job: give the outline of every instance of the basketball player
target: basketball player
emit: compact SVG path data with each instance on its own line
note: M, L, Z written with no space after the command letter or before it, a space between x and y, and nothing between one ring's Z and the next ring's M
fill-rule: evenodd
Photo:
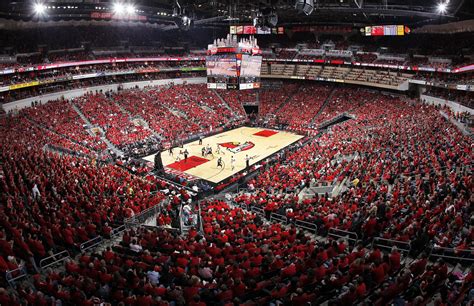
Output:
M219 157L217 161L217 167L219 168L223 168L222 159L222 157Z
M208 143L207 148L206 156L211 155L212 155L213 159L214 157L212 150L212 149L209 145Z
M173 148L170 144L169 151L169 155L172 156L173 156Z
M218 143L217 146L217 150L218 154L226 155L225 154L225 149L224 151L223 147L221 151L221 147Z
M201 150L202 154L202 157L205 157L207 155L206 152L206 148L204 147L203 146Z
M247 155L245 157L246 164L246 168L249 168L250 164L249 163L251 158Z
M184 161L186 162L188 158L189 153L187 149L185 149L183 153L184 155Z
M231 163L231 170L233 171L235 167L235 161L236 161L234 157L235 156L231 156L230 165Z

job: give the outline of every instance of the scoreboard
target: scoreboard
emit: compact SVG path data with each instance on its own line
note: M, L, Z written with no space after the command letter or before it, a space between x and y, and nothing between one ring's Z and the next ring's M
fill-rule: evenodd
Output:
M210 45L208 49L208 54L206 57L207 83L208 88L213 89L229 89L239 90L260 88L260 77L262 61L261 51L256 45L256 40L253 45L249 45L249 40L237 44L235 37L228 37L227 39L218 41L214 45Z
M262 61L262 56L258 55L243 54L239 54L212 55L206 57L207 83L209 89L249 89L260 88L260 77Z
M365 28L361 28L361 32L366 36L402 36L410 33L410 29L406 26L402 25L381 25L379 26L366 26Z
M207 80L208 88L213 89L238 89L237 59L235 55L229 54L225 54L223 55L215 55L207 56L206 60Z
M260 88L260 77L262 61L262 56L259 55L241 54L238 55L239 77L239 89L247 89Z

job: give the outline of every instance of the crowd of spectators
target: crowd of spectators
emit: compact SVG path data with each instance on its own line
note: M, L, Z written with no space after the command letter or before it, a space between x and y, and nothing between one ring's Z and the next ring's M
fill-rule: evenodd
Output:
M73 99L71 103L77 106L80 110L91 123L92 125L96 125L102 128L105 134L106 138L110 140L114 145L119 147L138 142L145 141L153 136L149 129L133 122L130 118L129 114L125 113L113 100L108 98L102 93L92 93Z
M86 78L88 74L99 73L111 73L120 74L120 72L125 74L133 71L136 73L143 73L143 74L165 69L197 67L203 67L205 64L201 61L180 61L164 62L142 62L120 63L113 63L90 65L70 66L68 67L26 72L18 72L11 74L2 75L0 79L0 86L4 86L24 83L38 81L47 83L55 81L59 79Z
M170 71L172 72L159 71L135 74L129 74L109 76L101 76L93 78L74 80L65 80L61 82L40 84L39 86L31 86L13 90L2 92L0 94L0 104L6 103L27 98L41 96L46 94L80 88L85 88L102 85L117 84L140 81L150 81L162 79L184 78L201 77L205 75L205 71L188 72Z
M248 206L257 205L269 212L277 212L293 220L297 219L315 223L322 234L334 227L355 232L367 239L376 236L404 241L416 241L417 249L429 246L456 248L460 251L471 247L474 231L471 202L472 179L470 166L472 157L472 148L470 138L463 135L439 114L433 106L419 105L410 105L398 99L359 90L351 94L343 89L342 95L354 100L347 111L356 117L339 125L326 134L293 153L281 156L277 162L250 182L252 192L236 195L235 200ZM347 185L347 189L334 197L330 195L322 195L307 199L299 199L299 194L305 187L312 187L322 182L332 185ZM336 92L332 103L345 103ZM340 110L336 107L328 107L336 112L331 116L336 116Z
M345 87L341 88L337 88L328 100L325 107L316 117L312 124L314 127L318 127L318 125L326 121L334 118L344 113L351 113L351 110L360 108L364 106L367 102L377 101L377 99L383 100L385 98L376 92L370 92L364 89L355 88L349 87Z
M293 129L300 130L306 128L319 111L328 97L332 89L332 85L320 84L308 84L305 86L300 87L296 93L291 97L291 101L289 101L279 108L275 114L277 117L277 123L287 125ZM275 103L276 103L281 102L276 100Z
M248 103L255 104L257 101L257 95L256 91L251 90L247 90L235 91L223 90L225 91L215 91L234 111L240 118L246 117L246 113L243 106L243 103Z
M44 53L36 52L21 54L17 56L9 56L8 62L2 63L0 67L2 69L20 69L41 64L58 63L93 60L97 60L119 58L135 58L158 57L188 57L193 55L186 51L176 52L167 52L164 50L152 52L146 51L142 52L139 50L123 49L123 50L112 47L96 52L92 50L87 51L85 50L76 51L60 50ZM11 61L11 58L16 59L16 61Z
M161 137L169 141L175 139L191 135L198 132L201 129L197 125L172 112L161 103L160 104L155 94L160 89L150 88L146 90L128 90L122 91L118 94L112 97L116 101L133 116L140 116L148 123L150 128L159 133Z
M178 305L203 305L211 303L242 303L249 300L257 304L277 302L293 305L329 300L352 303L365 297L372 288L381 284L400 269L401 254L396 250L386 255L377 249L371 250L359 245L353 248L342 240L315 241L294 227L286 228L279 224L264 224L259 216L247 213L239 208L234 208L221 201L212 201L202 205L204 227L202 234L193 229L185 236L178 236L175 232L163 229L153 230L142 228L128 230L123 236L120 245L95 253L82 255L77 260L67 262L63 273L50 272L45 277L38 275L34 277L34 284L43 295L28 291L21 291L21 298L28 300L61 300L64 304L72 301L82 303L106 302L132 304L152 304L167 305L172 302ZM166 225L173 221L173 211L171 206L160 220L160 224Z
M139 178L121 167L96 161L93 157L106 146L87 132L73 106L77 106L93 124L101 127L109 141L130 151L145 144L153 146L153 129L163 139L175 139L178 130L189 136L244 118L242 103L259 99L266 115L275 113L279 121L294 129L307 129L310 123L316 126L343 113L349 113L353 119L332 127L330 132L303 145L293 152L280 153L249 184L249 192L236 194L233 199L237 204L262 207L265 212L285 215L290 221L301 220L317 225L318 234L326 235L331 227L354 232L365 242L375 237L410 242L415 256L426 248L451 247L461 254L471 248L474 235L474 219L472 215L471 141L441 116L435 107L406 101L364 89L289 83L274 91L246 92L232 91L218 92L207 89L205 85L176 85L168 87L122 90L115 94L90 93L71 102L60 100L34 106L15 115L1 118L1 171L0 182L2 207L0 265L3 272L22 267L33 273L40 259L62 250L77 254L80 244L99 235L109 236L113 228L126 218L163 201L173 187L152 177ZM399 298L402 291L404 301L416 303L430 299L437 289L455 276L448 274L444 261L428 265L424 254L405 271L400 272L400 258L397 250L383 256L378 249L367 249L360 245L351 250L345 242L331 240L316 242L294 228L266 223L264 219L219 201L203 204L203 234L193 229L184 238L168 230L127 230L120 245L67 262L62 275L52 271L46 277L38 275L34 277L35 292L18 288L19 298L36 304L58 299L65 303L81 301L86 304L97 302L163 304L171 303L200 305L215 300L240 303L250 300L266 303L278 301L291 304L328 301L337 304L350 304L369 297L375 304L382 305ZM160 226L172 226L178 206L190 196L182 190L175 190L167 207L157 221ZM302 199L299 192L322 182L342 186L341 192L334 196L328 194ZM46 145L81 153L85 158L51 152ZM473 273L452 289L466 293ZM150 170L131 163L132 173L143 174ZM132 118L145 120L149 126L137 125ZM447 289L441 300L454 299ZM13 298L0 292L2 301Z
M104 151L108 146L102 141L98 135L93 136L85 130L85 124L67 100L57 100L55 101L50 101L46 104L24 109L22 113L32 120L59 134L64 136L82 145L98 152Z
M290 60L294 58L298 53L298 51L297 50L293 50L281 49L278 53L277 51L276 58L279 59L286 59Z
M144 90L138 90L134 89L122 91L111 97L133 116L140 116L148 123L150 128L157 132L162 138L167 143L183 140L199 133L207 133L219 128L227 126L234 123L236 124L245 120L246 116L238 97L233 97L228 103L220 98L216 92L208 89L204 84L189 84L185 85L174 85L163 87L151 87Z
M472 108L474 107L474 92L472 91L463 90L447 89L435 87L431 87L423 94L431 96L445 100L452 101L459 103L467 107Z
M378 57L377 54L373 53L358 53L354 55L354 60L357 62L367 63L371 63L377 60Z
M271 118L266 117L274 117L274 115L278 109L286 101L296 92L300 86L296 83L285 83L276 88L266 89L261 90L259 96L259 110L258 114L261 119L270 120ZM274 120L268 123L271 124Z
M208 133L215 129L237 124L244 121L246 117L239 99L246 98L238 96L228 95L229 103L219 97L215 91L209 90L202 84L195 85L179 85L160 87L149 87L144 90L138 89L120 90L116 93L108 92L91 92L70 101L66 100L49 101L45 104L33 103L31 108L25 109L19 112L34 122L66 139L92 150L97 154L107 149L107 144L101 139L104 137L117 147L130 156L141 157L161 149L163 144L170 144L179 140L184 140L199 133ZM80 117L74 106L89 120L91 127ZM240 106L237 110L232 109L229 105Z
M67 250L72 254L78 253L80 244L99 235L107 237L124 219L160 203L170 191L168 184L152 177L140 178L115 165L103 163L97 160L90 150L33 123L22 114L12 117L1 118L1 153L0 200L3 204L0 209L1 219L1 233L0 264L2 273L24 266L30 272L35 271L41 259L63 250ZM73 151L83 153L85 157L80 157L44 148L48 145L52 145Z
M474 85L474 73L470 72L453 74L449 74L436 72L423 72L419 71L414 75L413 79L429 81L429 82L442 84L461 85Z
M184 89L187 85L177 85L175 86L171 86L167 88L161 88L157 90L152 90L150 94L160 103L170 110L184 117L186 120L191 122L199 128L199 132L208 132L226 123L220 116L217 112L209 108L205 109L198 103L194 97L187 95ZM204 90L204 87L199 88ZM201 100L201 102L205 102Z
M466 65L469 61L464 59L459 65L457 59L452 61L450 56L445 56L440 59L427 57L428 56L413 56L409 57L404 53L397 55L400 59L395 58L391 59L383 58L379 57L378 50L371 50L371 52L361 52L353 51L352 56L343 57L343 56L323 54L318 54L321 50L317 52L307 48L297 50L293 45L291 49L282 48L277 51L268 52L263 54L263 57L269 60L277 58L277 59L294 60L292 59L305 60L322 60L326 61L337 60L348 62L352 62L382 64L404 66L425 66L437 69L444 69L449 68L451 69L460 65ZM348 46L345 42L344 44L336 44L335 50L347 50ZM344 48L337 48L342 45Z
M75 260L66 261L64 272L49 271L44 275L34 275L33 280L36 291L19 286L17 297L2 292L1 299L10 303L25 301L38 304L52 302L94 304L101 302L152 305L198 305L235 303L256 305L273 303L291 305L326 302L330 305L347 305L369 300L376 305L385 305L391 302L403 302L418 305L423 301L428 302L441 288L441 296L435 300L445 303L464 300L472 282L472 270L467 274L449 272L446 263L441 260L430 264L425 253L409 264L397 248L385 252L377 247L368 248L361 244L351 245L343 239L336 240L329 238L316 241L293 226L285 227L279 224L264 223L261 217L231 206L224 202L215 200L202 203L202 218L204 225L202 233L192 228L185 237L170 229L166 229L178 218L174 202L167 205L157 220L162 229L140 227L127 230L118 245L78 256ZM449 279L457 282L456 288L451 289L443 283ZM459 298L458 292L463 292L464 296ZM191 211L193 205L186 205Z

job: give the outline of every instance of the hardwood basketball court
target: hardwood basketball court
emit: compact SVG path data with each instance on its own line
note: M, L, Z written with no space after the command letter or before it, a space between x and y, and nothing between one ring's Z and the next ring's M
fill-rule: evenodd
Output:
M198 140L186 144L182 147L174 147L172 156L168 150L161 152L163 164L166 172L179 172L200 178L214 183L218 183L227 178L245 169L246 165L245 158L247 154L251 158L250 166L270 156L286 147L304 137L290 132L260 128L246 127L242 127L218 134L203 139L201 146ZM213 155L202 156L202 148L209 145L212 149ZM189 152L188 159L184 161L184 154L178 154L186 149ZM223 168L217 167L217 159L222 156ZM153 162L155 154L143 158L148 161ZM231 155L235 158L234 170L231 169ZM219 144L221 153L217 154L217 144Z

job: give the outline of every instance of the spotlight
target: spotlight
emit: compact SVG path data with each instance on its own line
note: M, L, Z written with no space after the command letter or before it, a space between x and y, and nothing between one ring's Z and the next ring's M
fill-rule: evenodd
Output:
M115 3L113 6L113 12L118 15L122 15L125 11L125 6L121 3Z
M180 22L178 20L178 27L182 30L186 31L190 29L191 28L193 24L193 20L189 17L185 15L184 15L179 19L181 19Z
M442 14L446 13L447 9L447 3L443 2L439 2L441 3L438 3L437 9L438 13Z
M128 4L125 9L128 15L129 14L134 14L135 10L135 8L132 4Z
M40 15L41 15L45 14L46 10L46 6L42 3L35 3L34 6L34 10L35 14Z

